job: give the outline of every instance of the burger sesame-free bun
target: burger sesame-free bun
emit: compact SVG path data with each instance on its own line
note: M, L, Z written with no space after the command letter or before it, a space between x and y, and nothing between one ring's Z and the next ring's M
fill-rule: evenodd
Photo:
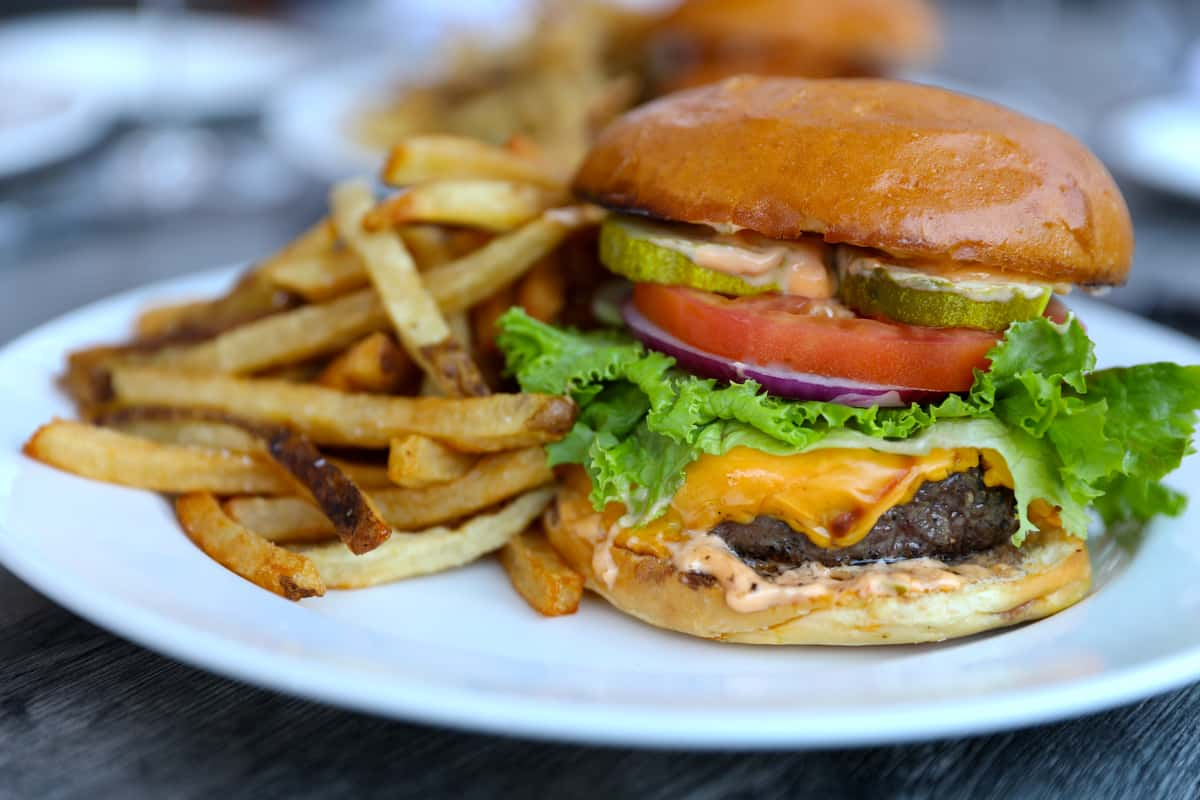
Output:
M865 74L879 74L893 67L929 60L938 48L939 38L936 14L924 0L687 0L657 24L651 43L659 91L695 86L741 73L806 77L834 77Z
M593 556L600 516L563 487L556 513L547 514L547 533L553 546L573 568L585 575L587 586L619 609L650 624L704 638L755 644L807 644L840 645L897 644L939 641L1047 617L1081 600L1090 586L1090 565L1085 542L1063 534L1038 534L1016 552L1016 564L999 559L991 566L977 569L961 587L951 590L911 590L903 594L862 595L851 587L834 584L799 601L747 613L734 610L726 602L721 586L684 575L667 559L636 553L615 544L610 551L616 571L611 587L594 571ZM892 568L904 569L904 562L897 562Z
M581 195L614 209L676 221L743 228L783 241L817 233L827 240L878 249L900 259L1008 273L1056 282L1106 285L1125 280L1134 248L1128 210L1112 178L1091 151L1065 132L991 103L933 87L885 80L815 80L742 76L663 98L624 115L603 131L576 175L573 186Z

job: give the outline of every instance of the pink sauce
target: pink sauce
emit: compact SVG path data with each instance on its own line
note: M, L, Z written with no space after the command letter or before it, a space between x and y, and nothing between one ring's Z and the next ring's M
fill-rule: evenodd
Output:
M828 266L829 246L817 239L781 242L743 233L736 236L721 236L712 242L696 245L690 255L696 264L705 268L750 279L757 278L778 283L785 294L816 298L829 298L835 294L836 287L832 273Z
M938 561L926 558L848 568L830 568L814 562L770 579L759 574L739 559L720 538L709 534L696 536L675 550L673 563L680 572L696 572L713 576L724 591L726 604L737 612L750 613L781 605L813 600L836 593L850 593L862 596L891 596L909 593L952 591L961 587L974 577L980 577L988 571L981 567L965 570L959 566L952 571Z

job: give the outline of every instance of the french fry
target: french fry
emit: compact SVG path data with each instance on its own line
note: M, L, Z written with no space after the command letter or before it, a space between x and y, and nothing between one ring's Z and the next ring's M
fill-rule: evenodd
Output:
M552 482L553 475L546 463L545 453L541 447L529 447L485 457L476 462L468 472L456 480L419 489L394 488L372 492L371 498L387 523L397 529L410 530L472 514L519 493Z
M189 370L246 373L299 361L343 347L355 338L386 327L388 317L378 296L372 289L363 289L331 302L303 307L252 322L196 345L171 347L148 356L125 348L97 348L72 356L65 382L72 397L85 406L108 399L108 370L115 362L144 360ZM544 255L559 244L573 226L595 223L595 211L583 211L573 217L551 213L453 262L431 269L425 277L431 295L445 314L462 311L488 297L520 276ZM453 351L437 354L445 371L456 369Z
M581 65L558 63L548 68L536 68L488 92L483 92L462 100L446 112L446 130L490 140L506 139L517 133L524 133L537 142L545 164L559 167L564 178L586 152L590 136L590 110L603 90L603 77L598 70Z
M281 470L262 454L214 450L186 445L163 444L117 431L69 421L56 420L39 428L23 447L25 454L44 463L86 478L132 487L174 493L205 491L220 494L290 494L296 491L296 484Z
M450 313L467 309L512 283L562 242L573 230L597 223L604 215L600 209L589 205L550 210L536 220L510 233L495 239L483 247L455 261L429 271L425 276L425 284L443 312Z
M533 139L527 135L518 133L510 136L504 145L505 149L514 155L527 160L534 161L542 157L541 149Z
M144 407L126 407L101 415L95 420L96 424L116 429L124 433L166 444L185 445L213 450L265 453L265 445L260 438L234 425L203 420L165 417L158 412L164 410ZM367 490L390 488L396 486L389 477L387 465L328 458L330 462L339 468L359 487Z
M138 338L161 341L203 338L296 305L296 299L267 280L257 271L251 271L241 277L231 290L223 296L211 301L186 303L149 309L142 314L135 323Z
M360 257L406 350L421 368L437 381L444 392L451 396L480 396L489 391L478 369L460 343L454 340L435 300L425 289L414 261L395 234L383 231L372 233L363 230L363 219L374 204L370 187L363 180L342 183L333 190L330 200L336 227L344 240Z
M271 498L279 500L268 509L275 515L262 530L253 527L256 523L261 524L266 520L266 510L260 510L261 502L268 498L257 496L238 496L226 500L221 504L225 514L265 540L279 544L292 544L312 542L336 542L343 548L330 523L311 502L298 497Z
M517 287L516 301L532 318L545 322L554 322L565 307L565 276L560 264L551 257L546 257L537 263L521 280Z
M302 233L271 256L259 263L256 268L258 276L268 282L273 282L275 278L275 271L299 259L329 250L336 244L337 235L329 219L323 218Z
M412 384L417 376L416 366L402 349L398 347L390 336L381 332L376 332L354 344L328 364L316 379L317 384L342 391L387 394L395 393Z
M458 452L428 437L417 435L407 435L391 440L387 470L389 479L396 485L407 488L421 488L458 479L467 473L477 459L468 454Z
M404 243L420 270L424 271L452 260L454 256L452 252L449 232L441 226L425 224L410 224L399 227L396 231Z
M479 140L495 142L504 140L519 132L528 132L533 137L542 139L544 131L530 129L531 116L529 104L523 101L521 87L509 84L497 86L489 91L482 91L463 98L444 114L445 130L454 134L467 135ZM554 162L548 159L544 162L547 167ZM564 175L558 175L561 181Z
M447 316L447 324L450 329L453 336L459 342L468 350L472 350L472 331L469 318L466 312L456 312Z
M301 361L342 348L359 338L378 329L385 319L377 297L372 290L365 289L324 304L310 305L270 316L233 329L212 339L190 346L168 348L141 359L146 363L169 366L175 369L191 371L242 374Z
M553 479L542 448L528 448L517 451L493 455L481 459L463 476L457 480L420 489L387 489L370 492L371 499L385 521L395 529L409 531L457 519L480 511L520 493L550 483ZM301 498L267 498L248 497L231 500L228 505L229 513L242 524L273 541L292 541L299 538L333 534L332 526L314 505Z
M266 440L267 449L271 456L309 490L340 538L353 553L360 554L373 550L387 540L391 532L366 494L362 492L346 474L324 457L308 439L287 428L277 427L270 429L260 429L258 434Z
M499 353L495 340L498 333L497 322L500 316L512 306L516 304L516 286L505 286L475 306L471 311L475 343L478 350L485 353Z
M303 555L278 547L238 525L225 514L211 493L192 493L183 495L176 500L176 511L180 522L190 539L213 559L233 572L263 588L291 600L324 595L325 586L314 563Z
M367 587L410 577L438 572L466 564L501 547L539 515L553 497L553 488L543 488L522 495L496 512L476 516L458 528L434 528L411 535L397 535L375 551L356 557L335 544L302 547L297 552L311 559L329 587L343 589Z
M631 72L614 77L606 82L591 99L587 108L586 119L589 132L593 136L615 118L627 109L636 104L637 97L642 88L639 80Z
M423 375L418 390L418 396L423 397L445 397L436 383L427 375Z
M488 244L494 237L493 233L473 228L459 227L461 228L447 229L447 251L449 255L447 262L460 258Z
M311 501L297 496L272 498L256 496L233 497L225 502L224 509L231 518L269 541L280 543L327 540L337 538L332 524Z
M116 400L127 405L158 405L174 407L205 407L249 419L290 425L317 443L383 449L397 436L414 432L438 439L463 452L492 452L554 441L569 432L578 410L572 401L561 396L529 394L501 394L476 398L416 398L344 393L318 386L184 372L138 365L114 367L111 378Z
M128 359L130 355L141 351L134 347L117 345L113 346L97 346L71 352L68 356L66 369L59 381L61 387L85 416L95 407L112 400L112 389L110 379L110 366L124 359Z
M225 423L183 418L174 415L161 413L164 409L141 407L129 407L112 410L99 415L93 420L96 424L115 429L124 433L165 444L171 444L237 452L263 452L263 445L259 438L239 427Z
M343 460L344 459L329 458L330 463L336 466L359 487L366 490L373 490L389 488L394 486L388 475L388 470L386 465Z
M197 323L186 328L154 338L137 339L122 344L92 346L70 352L67 359L67 368L59 383L85 412L91 407L111 400L111 387L109 381L109 370L117 363L144 363L156 359L166 359L168 354L176 354L186 351L190 342L210 338L235 325L220 326Z
M257 268L260 278L264 281L298 295L311 302L321 302L367 285L368 279L357 258L352 252L338 245L336 232L329 219L322 219L274 255L262 262Z
M141 407L125 407L99 416L94 422L99 425L116 429L124 433L166 444L186 445L216 450L227 450L237 452L266 452L262 439L232 424L193 419L164 417L156 413L165 409ZM365 489L382 489L396 486L389 477L387 465L331 458L327 459L340 469L358 486Z
M551 170L536 162L522 158L501 147L490 145L473 138L442 135L412 136L393 148L382 173L382 181L394 186L405 186L430 180L449 179L489 179L527 182L550 187L562 187L563 179Z
M537 612L546 616L568 615L576 612L582 597L584 586L584 577L567 565L549 543L539 526L535 525L510 539L499 552L499 558L515 590Z
M566 201L565 191L548 189L533 184L510 181L458 179L427 182L392 196L373 208L364 218L363 225L369 231L383 230L388 227L420 222L472 227L495 232L509 231L532 220L548 209Z
M157 305L145 309L137 316L134 325L136 339L160 339L168 335L180 325L180 320L200 314L209 308L209 301L185 301L181 302Z
M563 7L536 22L536 35L502 59L481 56L436 86L407 90L402 101L361 116L359 134L391 141L409 135L392 150L382 177L405 190L378 204L364 183L343 184L331 194L329 215L253 267L220 297L146 309L139 317L133 342L73 353L63 382L88 418L106 427L55 421L36 432L24 447L29 456L88 477L180 494L175 509L189 537L218 562L259 585L292 600L324 594L326 587L364 586L458 566L496 549L516 589L542 614L572 613L578 605L583 579L565 566L532 524L554 494L543 445L568 433L579 410L567 397L525 394L484 396L500 379L493 327L496 315L516 303L541 320L568 317L579 287L564 261L605 213L593 205L570 206L566 179L596 128L637 94L630 67L612 59L617 27L607 13ZM349 462L317 449L317 444L374 450ZM395 396L412 392L419 377L421 397Z
M405 87L404 91L391 103L369 106L361 111L353 122L353 136L372 150L384 152L396 143L416 134L441 128L440 120L446 101L437 87Z
M308 254L277 264L271 272L270 277L277 286L301 296L309 302L322 302L361 288L370 282L357 256L347 248L335 247L312 254Z
M249 377L295 383L309 383L316 379L328 364L328 358L321 356L306 360L285 364L254 372Z
M390 530L361 489L333 462L321 454L308 439L288 427L244 420L224 412L200 408L143 408L124 410L125 414L132 419L174 421L193 419L197 421L239 428L260 440L262 445L245 444L251 455L265 453L296 479L296 485L309 493L324 513L341 539L355 552L365 552L377 546L390 535ZM122 412L116 412L111 416L118 420Z

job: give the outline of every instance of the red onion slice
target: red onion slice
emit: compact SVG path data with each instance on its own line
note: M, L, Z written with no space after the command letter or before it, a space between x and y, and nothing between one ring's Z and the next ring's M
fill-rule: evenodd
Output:
M699 376L733 382L756 381L770 394L790 399L823 401L858 407L905 407L914 402L925 403L943 399L947 393L909 387L879 385L798 372L785 367L756 365L732 360L695 348L652 323L629 301L621 307L622 315L635 337L648 347L674 358L680 367Z

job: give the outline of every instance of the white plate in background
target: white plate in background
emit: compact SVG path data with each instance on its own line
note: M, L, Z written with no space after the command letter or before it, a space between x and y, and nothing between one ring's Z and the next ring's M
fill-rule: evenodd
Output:
M86 95L42 84L30 79L13 79L0 77L0 96L4 99L0 107L0 180L53 164L81 152L98 141L111 127L112 115L102 104Z
M160 27L150 13L127 10L93 10L46 13L13 18L0 25L0 84L26 77L100 102L115 112L136 115L150 96L162 111L186 117L219 117L256 113L266 96L313 57L313 44L307 37L284 26L236 15L190 12L166 18Z
M313 71L290 83L270 99L264 111L262 125L264 136L276 151L305 174L324 183L332 183L352 176L377 174L382 166L386 152L369 147L354 136L355 121L367 108L386 102L387 98L399 92L406 80L417 80L420 60L415 58L406 65L389 58L375 58L350 62Z
M1189 94L1165 95L1143 99L1115 111L1107 118L1102 133L1103 156L1117 172L1151 187L1200 202L1200 92Z
M6 411L0 418L0 562L47 596L109 630L184 662L278 691L383 715L477 730L593 743L724 748L825 747L873 744L982 733L1088 713L1161 692L1200 679L1200 502L1179 519L1158 521L1136 557L1101 542L1094 543L1095 591L1080 604L1038 623L937 645L864 648L770 648L713 643L647 627L589 596L576 616L543 620L515 595L498 565L487 559L457 571L292 604L225 571L194 547L178 527L167 501L157 495L76 478L25 458L19 448L38 424L72 411L53 381L69 349L126 335L133 315L148 302L207 295L230 283L236 272L224 270L152 286L83 308L28 334L0 352L0 388ZM1100 304L1075 301L1104 363L1133 363L1151 358L1198 363L1200 343ZM1200 495L1200 462L1191 457L1170 482Z
M1024 115L1055 126L1083 139L1088 133L1086 123L1079 113L1071 108L1055 101L1039 86L1027 86L1023 89L1015 86L993 86L964 81L935 72L920 70L910 70L901 72L898 78L918 83L936 86L956 93L968 95L1005 107Z

